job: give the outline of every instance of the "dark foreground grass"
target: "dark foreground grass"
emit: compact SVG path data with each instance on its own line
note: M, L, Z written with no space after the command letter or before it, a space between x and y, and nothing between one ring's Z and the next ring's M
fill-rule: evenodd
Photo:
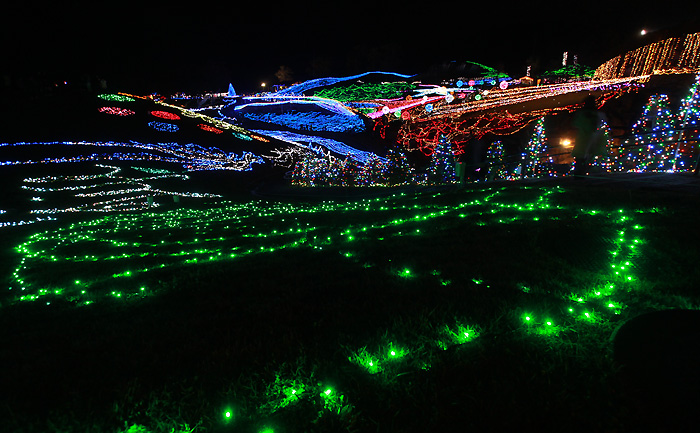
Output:
M10 256L13 272L0 317L2 376L1 431L277 431L503 431L517 430L590 431L639 431L643 428L682 429L690 420L673 407L654 414L641 412L637 397L622 379L612 354L612 337L617 326L647 311L698 307L697 197L670 193L570 185L539 184L403 195L371 200L242 204L214 203L206 207L57 224L25 233Z

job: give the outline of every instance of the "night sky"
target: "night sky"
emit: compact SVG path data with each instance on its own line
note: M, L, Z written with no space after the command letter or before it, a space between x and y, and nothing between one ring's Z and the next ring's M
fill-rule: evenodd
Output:
M525 75L527 65L532 65L534 73L555 69L561 64L563 51L568 51L571 60L576 53L579 63L595 67L611 57L680 28L693 28L700 13L700 5L672 7L674 2L663 2L664 7L632 8L601 2L578 2L563 6L564 2L477 3L432 1L416 7L413 2L386 1L380 2L357 1L350 3L333 2L313 3L228 2L229 6L192 2L186 4L159 2L157 7L144 2L131 7L116 2L85 7L26 7L2 15L3 60L1 74L14 76L30 73L65 79L82 75L104 78L111 89L138 93L186 91L225 91L230 81L239 93L259 91L261 81L272 85L281 81L275 74L282 69L284 81L298 81L321 76L340 76L376 70L414 74L451 61L476 61L504 71L515 77ZM645 37L639 35L642 27L651 31Z

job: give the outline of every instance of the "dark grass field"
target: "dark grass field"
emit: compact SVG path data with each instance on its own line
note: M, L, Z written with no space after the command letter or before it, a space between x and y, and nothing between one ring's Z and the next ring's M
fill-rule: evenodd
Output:
M694 426L696 368L678 368L698 329L690 319L672 353L657 341L679 335L678 326L655 326L657 337L631 343L661 357L635 358L621 366L613 347L615 330L632 318L658 310L697 310L699 266L697 215L700 207L696 188L667 188L660 182L617 182L611 178L603 181L564 179L537 182L474 185L469 188L378 193L370 189L366 199L290 189L267 199L199 201L155 212L70 218L3 231L3 271L8 271L0 315L1 431L154 431L349 432L498 431L681 431ZM17 301L20 288L12 273L17 271L33 301ZM78 260L78 255L95 256L96 260Z

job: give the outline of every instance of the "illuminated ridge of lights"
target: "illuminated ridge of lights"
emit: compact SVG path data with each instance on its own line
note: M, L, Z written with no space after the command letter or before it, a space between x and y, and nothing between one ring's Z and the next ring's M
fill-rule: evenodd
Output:
M235 105L234 110L239 111L252 107L259 107L280 106L296 104L303 104L314 105L340 115L351 117L355 117L358 115L346 107L341 103L335 100L317 97L291 96L278 96L273 95L269 96L244 97L242 101L251 101L240 105Z
M333 85L344 81L353 80L372 74L380 74L393 76L405 79L414 76L396 73L375 71L376 72L367 72L352 76L337 78L331 77L315 79L291 86L274 93L274 95L302 95L304 92L314 88Z
M593 80L601 80L619 78L627 76L638 76L654 74L695 73L700 71L700 33L688 34L684 37L675 37L647 45L611 59L599 67L595 72Z
M496 90L491 92L484 98L478 101L469 101L456 104L442 103L435 105L431 111L426 110L414 114L414 118L419 120L424 119L459 115L503 107L562 95L575 92L606 91L612 91L625 90L648 80L649 75L596 81L585 81L529 87L510 88L503 90Z

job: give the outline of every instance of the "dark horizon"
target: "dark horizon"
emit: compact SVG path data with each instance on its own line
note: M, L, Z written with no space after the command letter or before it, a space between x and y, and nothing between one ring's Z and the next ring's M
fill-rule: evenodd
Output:
M87 10L85 15L53 8L5 16L2 30L6 59L0 72L6 81L27 75L49 77L56 80L85 76L104 79L109 87L141 93L187 91L226 91L230 82L240 94L262 90L260 84L301 81L322 76L341 76L376 70L409 74L418 74L443 63L469 61L485 64L517 77L524 76L529 64L535 74L559 68L564 51L569 53L569 62L595 67L616 55L663 38L699 30L697 14L673 12L670 7L661 11L629 10L620 6L585 6L591 12L576 14L552 7L511 6L507 9L464 11L453 5L421 8L407 8L358 2L340 12L315 3L302 7L288 4L262 8L260 13L240 14L232 10L193 14L186 6L169 6L161 11ZM643 37L640 29L648 29Z

